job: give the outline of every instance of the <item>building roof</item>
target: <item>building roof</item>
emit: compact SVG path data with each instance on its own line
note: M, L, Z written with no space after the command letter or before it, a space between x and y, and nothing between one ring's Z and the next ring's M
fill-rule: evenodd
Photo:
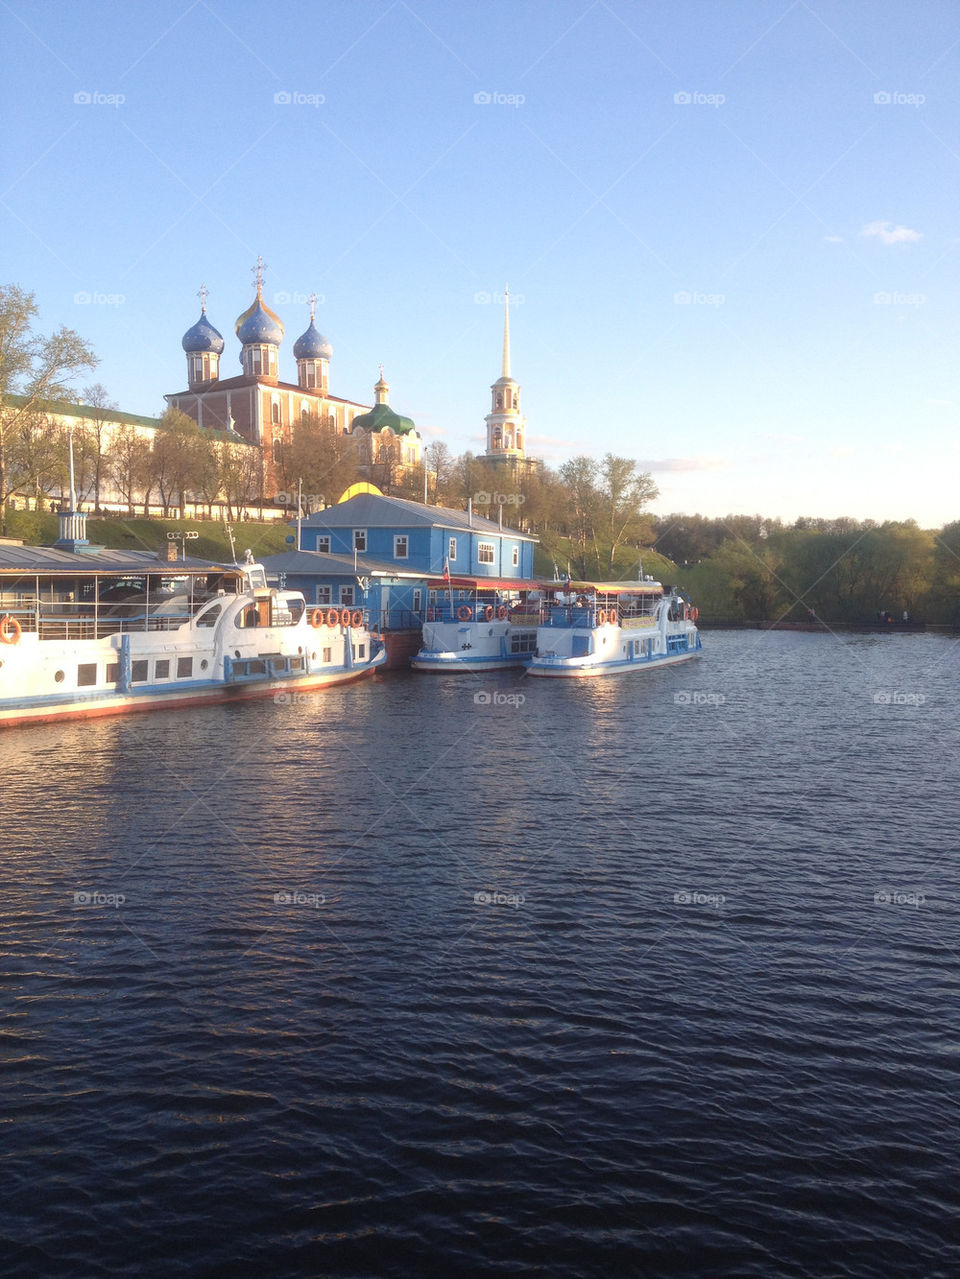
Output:
M238 568L209 560L190 557L173 561L161 560L156 552L107 549L77 553L52 547L20 546L0 542L0 575L42 574L84 575L88 574L141 575L148 573L166 576L195 575L225 572L239 572Z
M353 419L351 431L366 430L376 433L388 428L396 435L403 435L416 430L413 420L409 418L398 414L386 403L378 403L370 411L358 416Z
M225 345L223 337L209 321L204 308L199 319L184 335L182 341L182 347L186 353L195 353L212 352L216 354L222 354Z
M105 421L152 427L156 427L160 424L158 418L134 414L111 408L99 408L89 405L59 401L50 401L37 404L38 411L65 416L84 418L100 418ZM28 401L26 396L10 394L3 397L4 401L18 407L23 406Z
M303 523L307 527L318 529L333 528L400 528L414 526L503 535L532 542L539 541L536 537L505 526L501 529L497 523L467 512L438 506L430 506L400 498L373 494L359 494L349 500L329 507L308 517Z
M305 550L293 550L260 559L270 576L280 573L307 575L344 576L381 576L417 580L442 580L442 574L400 567L395 563L357 554L355 563L353 555L347 555Z
M297 340L293 349L294 359L323 359L330 360L332 356L331 342L316 329L312 316L309 327Z
M187 388L181 391L170 393L163 397L167 400L209 395L217 392L259 386L275 391L291 391L311 399L344 404L365 409L367 407L359 402L323 392L318 388L304 388L295 383L241 374L227 379L219 379L205 384L200 388Z

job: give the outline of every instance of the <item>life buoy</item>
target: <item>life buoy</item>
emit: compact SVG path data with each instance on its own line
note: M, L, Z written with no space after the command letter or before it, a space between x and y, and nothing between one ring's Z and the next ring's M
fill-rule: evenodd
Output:
M469 621L472 617L472 611L467 605L461 605L457 611L457 618L461 621Z
M21 627L17 619L9 615L5 615L0 621L0 641L7 644L12 645L17 643L21 635Z
M504 605L500 605L496 610L496 614L497 620L505 620L507 617L507 609Z
M318 628L324 625L325 621L325 615L323 610L319 608L315 608L310 615L310 625L315 628Z
M339 625L340 621L340 615L337 609L330 609L327 614L327 625L331 627L335 627Z
M690 610L689 616L691 621L696 622L698 619L699 613L698 608L695 607Z
M351 623L354 628L360 628L363 624L363 615L361 610L355 610L352 615L351 619Z
M612 625L618 625L619 621L619 616L618 609L615 607L608 611L608 622Z
M606 613L603 609L599 609L597 613L597 625L601 626L605 625L606 621Z
M494 609L491 605L487 605L484 610L484 620L488 622L493 619L494 615Z

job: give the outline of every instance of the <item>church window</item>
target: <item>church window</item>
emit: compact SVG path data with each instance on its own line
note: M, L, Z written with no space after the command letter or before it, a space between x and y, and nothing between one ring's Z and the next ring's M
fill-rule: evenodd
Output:
M273 460L275 464L280 464L282 456L282 440L279 438L274 438L273 443Z
M281 419L281 413L279 401L274 400L271 407L272 423L279 426Z
M501 393L497 393L496 396L495 405L497 409L501 409L503 405L503 398Z
M517 411L519 404L519 400L518 393L515 392L513 395L513 409Z

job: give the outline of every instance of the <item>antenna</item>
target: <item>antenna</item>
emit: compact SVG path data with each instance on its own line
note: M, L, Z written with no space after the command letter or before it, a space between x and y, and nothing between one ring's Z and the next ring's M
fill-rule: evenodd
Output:
M237 566L234 534L232 526L225 521L224 524L225 532L230 544L232 563Z

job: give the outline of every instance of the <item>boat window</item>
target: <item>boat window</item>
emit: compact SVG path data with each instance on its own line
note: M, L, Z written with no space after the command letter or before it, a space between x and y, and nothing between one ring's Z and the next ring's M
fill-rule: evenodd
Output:
M322 662L326 664L331 663L332 659L332 647L324 647L322 651Z
M169 678L169 659L156 660L154 675L156 680L164 680Z
M85 663L78 665L78 670L77 683L78 687L84 687L96 685L97 681L97 663Z
M133 683L147 682L148 678L148 660L137 660L132 662L131 673L131 679Z
M116 684L119 680L119 663L108 663L106 667L106 682Z
M199 616L196 624L200 627L213 627L222 610L222 605L219 602L205 609Z
M177 662L177 678L187 678L192 676L192 665L193 661L192 657L180 657Z

